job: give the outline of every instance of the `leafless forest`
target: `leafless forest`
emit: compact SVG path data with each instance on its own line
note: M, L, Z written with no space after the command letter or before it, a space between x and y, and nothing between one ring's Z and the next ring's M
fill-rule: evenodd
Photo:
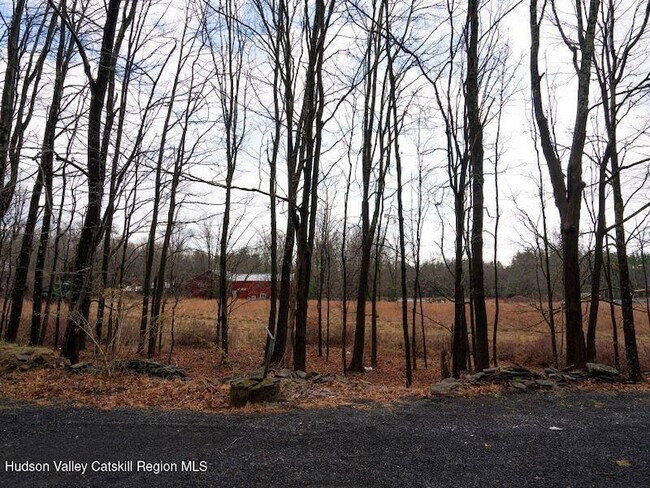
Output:
M110 356L125 338L123 329L138 331L128 354L171 359L176 327L189 303L199 306L191 288L202 275L214 354L226 362L233 351L233 315L247 305L232 292L236 275L268 275L268 306L255 306L259 362L306 371L312 355L327 356L344 374L377 367L382 341L395 341L407 387L414 369L433 361L454 376L498 365L513 352L498 347L501 323L512 322L510 301L525 301L537 315L553 365L581 367L598 360L601 342L615 351L611 360L633 381L641 381L648 335L639 333L639 320L650 320L649 215L650 0L372 0L14 0L1 2L0 67L0 252L1 334L5 341L58 348L73 364L90 355ZM388 299L400 307L391 333L382 325ZM444 337L427 352L427 334Z

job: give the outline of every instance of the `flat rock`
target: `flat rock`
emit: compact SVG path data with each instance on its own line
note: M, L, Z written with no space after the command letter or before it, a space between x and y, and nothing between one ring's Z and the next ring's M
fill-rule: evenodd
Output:
M444 395L448 395L454 390L460 387L462 384L453 378L447 378L439 383L433 385L431 389L432 394Z
M536 380L535 382L538 386L546 388L554 388L556 385L555 381L547 380L539 379L541 380Z
M73 365L68 366L67 369L70 373L78 374L83 373L97 373L100 369L95 366L93 362L81 362Z
M619 376L619 371L612 367L604 364L596 363L587 363L587 370L591 375L596 376Z
M313 383L323 383L327 382L329 383L335 381L336 377L334 375L330 374L327 374L323 375L319 375L312 378Z
M293 375L292 374L291 370L285 368L280 370L275 373L275 377L280 378L289 378Z
M131 360L126 360L121 363L125 369L150 376L168 379L179 378L183 379L187 377L186 372L181 368L175 366L162 364L152 360L144 359L129 359Z
M491 374L495 374L500 372L500 368L496 367L492 368L484 368L482 372L489 375Z

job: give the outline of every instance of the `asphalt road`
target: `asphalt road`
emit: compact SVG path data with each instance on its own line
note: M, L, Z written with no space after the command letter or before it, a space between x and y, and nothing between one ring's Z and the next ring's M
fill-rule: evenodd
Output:
M0 403L0 487L76 486L234 486L249 487L337 486L508 487L650 487L650 395L646 394L522 393L495 398L467 399L438 398L408 403L391 409L373 406L362 409L344 408L328 410L248 415L217 415L130 410L108 412L75 408L48 408ZM30 462L29 469L50 469L42 472L16 472ZM81 469L86 465L86 472L62 472L63 466ZM76 461L75 467L60 461ZM99 472L102 468L122 471Z

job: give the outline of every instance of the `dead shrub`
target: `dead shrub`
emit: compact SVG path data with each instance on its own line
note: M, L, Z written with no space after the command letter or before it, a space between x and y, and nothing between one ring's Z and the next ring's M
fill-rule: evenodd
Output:
M194 325L190 325L176 329L174 334L176 345L184 346L192 348L210 348L214 343L215 335L215 331L207 327L203 324L196 324Z
M505 340L499 341L498 348L498 356L500 361L514 363L523 365L540 366L544 367L553 365L553 358L550 338L546 335L535 339L521 340Z

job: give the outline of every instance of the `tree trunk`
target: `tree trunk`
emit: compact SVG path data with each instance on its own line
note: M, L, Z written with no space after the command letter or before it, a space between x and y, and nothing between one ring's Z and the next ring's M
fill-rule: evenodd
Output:
M357 289L354 343L351 360L348 369L357 372L364 371L365 334L366 328L366 307L369 291L370 264L373 240L376 227L378 199L383 192L380 186L376 191L374 216L370 217L371 180L373 173L373 140L379 130L375 125L378 76L378 58L383 55L381 37L378 31L384 21L385 2L381 1L378 11L373 3L372 20L372 26L369 32L363 61L365 74L361 161L362 165L361 227L361 251ZM381 152L380 161L383 154L383 148ZM380 167L380 181L382 170Z
M487 315L485 301L484 272L483 257L483 210L484 204L483 187L484 183L483 164L483 128L480 115L479 100L479 53L478 49L479 39L479 0L469 0L468 17L467 73L466 86L466 100L470 155L470 164L472 171L472 226L471 235L472 301L473 305L476 337L475 342L475 369L479 371L489 367L489 349Z
M455 378L459 377L461 372L467 370L467 360L469 349L465 305L465 295L463 283L463 268L464 208L464 179L464 171L461 175L461 183L456 191L455 198L455 220L456 228L455 251L454 278L454 323L452 335L452 373Z
M600 162L599 173L598 196L598 207L594 248L594 258L592 272L591 295L588 321L587 336L587 361L592 362L596 362L596 331L597 327L600 296L601 273L603 266L603 244L606 231L606 218L605 214L606 206L606 169L609 149L608 145L604 159Z
M637 348L634 318L634 308L626 245L626 239L624 225L625 218L624 213L624 202L621 189L620 170L616 148L615 124L610 132L610 144L612 144L611 164L612 168L612 186L614 197L615 238L621 299L622 317L626 356L627 376L630 381L641 381L642 377ZM611 98L616 97L612 93Z

